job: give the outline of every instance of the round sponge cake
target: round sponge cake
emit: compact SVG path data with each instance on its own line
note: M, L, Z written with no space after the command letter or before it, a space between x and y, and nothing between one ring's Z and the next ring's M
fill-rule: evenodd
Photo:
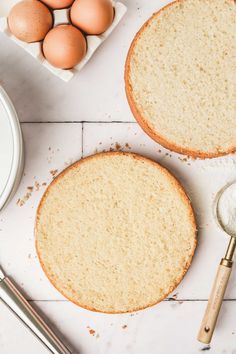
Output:
M180 0L169 4L151 17L137 34L132 44L127 57L125 75L127 97L133 114L141 126L153 139L169 149L195 157L210 158L236 151L236 35L236 2L232 0Z
M41 265L52 284L66 297L73 302L87 309L108 313L121 313L139 310L157 303L167 296L179 283L190 265L196 245L196 226L193 211L189 200L180 184L167 170L151 160L138 155L129 153L114 152L98 154L81 160L63 171L51 184L46 191L38 208L36 222L36 246Z

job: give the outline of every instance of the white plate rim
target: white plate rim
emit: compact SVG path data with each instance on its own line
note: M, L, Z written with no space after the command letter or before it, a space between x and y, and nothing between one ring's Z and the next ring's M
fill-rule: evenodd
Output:
M0 85L0 100L6 110L10 124L12 132L13 140L13 156L12 165L8 181L0 199L0 210L3 208L13 195L20 181L23 168L23 140L19 120L15 109L9 97L4 89Z

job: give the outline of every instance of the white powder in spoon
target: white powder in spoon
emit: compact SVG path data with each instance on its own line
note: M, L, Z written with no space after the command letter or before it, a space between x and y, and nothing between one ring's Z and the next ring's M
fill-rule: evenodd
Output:
M224 229L229 235L236 236L236 182L235 182L225 189L221 195L218 202L217 213L221 224Z

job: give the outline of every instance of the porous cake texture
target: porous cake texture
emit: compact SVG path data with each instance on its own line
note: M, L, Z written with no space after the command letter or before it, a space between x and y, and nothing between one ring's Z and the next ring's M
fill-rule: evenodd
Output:
M155 162L136 154L117 152L99 154L80 160L62 172L51 184L46 191L38 208L35 228L37 252L42 266L50 281L66 298L79 305L90 310L109 313L121 313L139 310L157 303L166 297L180 282L190 265L196 245L196 224L190 201L178 181L164 168Z
M156 141L169 149L195 157L206 158L216 157L236 151L236 2L232 0L180 0L171 3L152 16L144 25L135 37L128 54L125 71L126 93L132 111L136 119L144 130Z

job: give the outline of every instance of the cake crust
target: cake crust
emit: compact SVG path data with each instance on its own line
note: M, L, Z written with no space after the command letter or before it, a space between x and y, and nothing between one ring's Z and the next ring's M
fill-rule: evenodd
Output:
M132 113L134 117L140 126L146 134L155 141L164 147L172 151L182 154L190 156L194 158L198 158L202 159L213 158L224 156L236 152L236 145L233 147L224 151L210 152L209 153L199 150L195 150L178 145L173 142L160 134L152 128L142 112L138 108L133 97L133 89L130 80L131 62L134 48L145 30L153 20L157 18L165 11L173 6L177 4L183 3L189 0L175 0L161 8L160 10L156 12L147 20L136 34L132 42L128 52L125 64L124 76L125 86L125 90L128 102Z
M36 215L35 226L35 245L38 258L41 266L44 272L48 279L51 283L57 290L60 293L66 298L73 303L85 309L96 312L111 314L129 313L132 312L142 310L155 305L162 301L164 299L177 287L184 277L192 262L195 251L197 244L197 229L196 220L192 205L190 200L184 189L180 183L169 171L169 170L158 163L148 158L142 156L138 154L129 152L122 152L104 152L89 156L78 161L74 163L61 172L50 184L47 188L41 200L37 209ZM44 203L52 187L60 180L70 171L77 168L83 164L91 160L110 156L110 157L119 155L122 156L129 156L136 160L143 161L152 165L156 167L162 171L167 176L171 179L187 206L188 206L190 218L190 222L194 230L195 230L194 245L185 266L182 270L182 272L172 285L168 292L163 295L163 297L154 302L147 304L146 306L133 308L126 311L102 311L98 309L84 304L76 300L72 296L68 296L57 284L57 281L51 275L46 267L39 250L37 236L37 231L38 225L40 221L41 211L44 205Z

